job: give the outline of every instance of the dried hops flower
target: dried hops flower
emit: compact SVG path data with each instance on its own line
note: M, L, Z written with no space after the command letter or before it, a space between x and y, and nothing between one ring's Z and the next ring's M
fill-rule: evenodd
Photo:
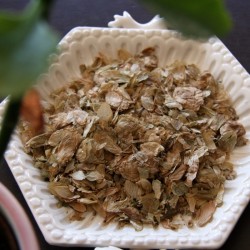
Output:
M35 165L41 169L43 175L49 182L49 189L63 204L71 207L75 212L75 218L82 219L85 212L96 212L103 217L105 222L118 221L120 225L131 224L137 230L142 230L144 224L161 225L166 228L177 229L185 224L190 227L195 223L201 227L210 221L216 208L222 204L225 180L235 178L235 173L229 159L230 154L235 147L246 144L245 129L238 121L238 117L226 93L209 72L201 72L196 65L186 65L180 61L160 69L157 65L157 59L154 49L149 48L134 56L123 50L119 52L119 59L112 61L101 55L91 66L80 65L82 78L51 94L52 103L46 103L44 118L46 122L44 133L34 137L29 135L29 125L23 122L19 128L27 151L34 159Z

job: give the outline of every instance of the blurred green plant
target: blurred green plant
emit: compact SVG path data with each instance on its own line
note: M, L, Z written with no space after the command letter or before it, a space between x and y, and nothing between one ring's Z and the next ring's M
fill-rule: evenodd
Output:
M0 156L2 156L5 150L13 130L18 120L19 114L19 109L22 98L25 92L35 81L39 74L45 71L48 64L48 56L55 50L58 38L54 31L50 27L46 21L50 5L52 1L46 0L32 0L21 13L16 13L4 11L0 11L0 96L1 98L9 96L9 101L3 118L0 136Z
M58 41L57 37L50 27L46 22L43 17L50 5L47 5L48 1L36 0L32 0L23 12L19 14L15 13L0 12L0 83L1 97L11 94L12 98L19 98L35 80L38 75L47 68L47 58L54 50Z
M223 0L139 0L144 4L156 13L160 14L161 16L165 18L168 28L180 31L184 36L191 37L196 39L199 38L206 39L214 35L220 36L224 36L231 30L232 26L232 21L229 13L226 8Z
M59 38L46 22L51 5L53 1L49 0L31 0L26 8L20 13L15 13L4 11L0 11L0 99L10 95L8 104L2 122L2 127L0 133L0 157L2 157L14 128L19 118L20 107L24 93L35 81L39 74L46 70L49 55L55 50ZM212 35L222 36L229 32L231 25L231 19L223 4L223 0L141 0L142 3L149 6L154 12L163 16L166 20L170 28L178 30L185 35L197 38L206 38Z

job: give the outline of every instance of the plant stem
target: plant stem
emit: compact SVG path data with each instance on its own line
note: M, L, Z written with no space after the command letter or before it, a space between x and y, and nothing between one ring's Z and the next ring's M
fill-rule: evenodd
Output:
M51 7L54 1L55 0L42 0L43 7L42 18L46 20L47 22L49 18L49 12L50 14Z
M21 103L21 99L17 100L16 99L14 100L10 99L7 107L2 121L2 125L0 133L0 159L2 159L5 151L6 150L11 137L12 133L15 128L18 121L19 116L19 112Z

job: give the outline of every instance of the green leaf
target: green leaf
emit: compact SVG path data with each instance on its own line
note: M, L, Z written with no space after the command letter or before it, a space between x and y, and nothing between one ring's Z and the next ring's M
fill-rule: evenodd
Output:
M0 97L4 97L10 95L14 98L20 98L27 89L29 87L34 83L39 74L45 71L48 64L48 56L55 50L58 39L54 31L41 19L41 15L46 11L45 7L49 5L38 0L36 1L31 1L30 5L20 14L16 14L4 12L0 13L0 93Z
M225 8L223 0L154 0L140 0L147 5L158 14L164 17L169 28L180 31L184 35L189 37L200 38L207 38L213 35L222 36L226 35L230 30L232 26L232 22L229 14Z
M32 1L26 8L23 12L17 13L12 12L8 11L0 11L0 53L9 53L13 46L15 46L21 42L31 30L34 24L38 19L42 12L42 8L41 1Z
M41 21L39 21L34 25L33 29L26 38L18 47L14 47L12 52L8 54L4 54L0 55L0 85L1 95L6 96L10 94L14 97L18 97L24 93L28 87L30 87L34 82L38 75L45 71L45 70L48 65L48 57L55 49L57 42L55 35L51 31L47 24Z

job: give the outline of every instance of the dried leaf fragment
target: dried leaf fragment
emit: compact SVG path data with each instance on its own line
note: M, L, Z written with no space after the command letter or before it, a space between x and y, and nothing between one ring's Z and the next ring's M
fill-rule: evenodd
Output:
M198 111L201 105L203 105L204 101L202 91L194 87L176 87L173 93L173 98L178 102L183 105L184 108L196 111Z
M197 217L197 222L198 226L203 226L211 220L216 208L214 201L210 201L200 206L202 207L198 210Z

